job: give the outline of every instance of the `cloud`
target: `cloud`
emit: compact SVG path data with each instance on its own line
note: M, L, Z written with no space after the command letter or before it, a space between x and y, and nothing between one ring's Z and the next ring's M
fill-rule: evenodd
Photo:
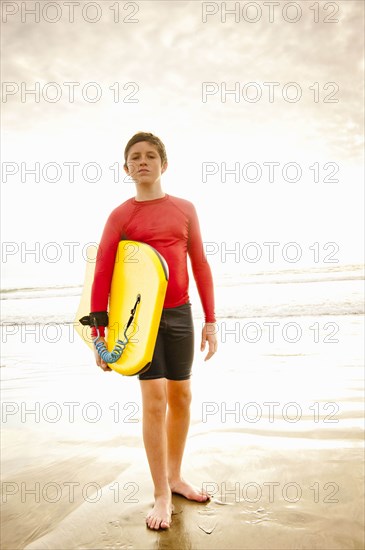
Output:
M98 239L108 214L114 206L133 194L133 185L114 181L111 166L120 161L125 142L137 130L156 132L166 143L170 164L164 180L168 192L188 198L197 203L206 239L223 239L234 243L236 239L311 239L324 242L344 239L340 254L353 254L361 221L361 172L363 149L363 2L337 2L339 23L313 23L312 2L298 2L304 14L298 23L286 23L279 14L272 24L264 16L258 23L236 22L231 18L222 24L220 14L202 23L201 2L169 1L139 2L138 23L113 23L110 7L114 2L99 2L104 11L100 23L90 24L76 17L74 24L63 20L58 23L23 23L15 16L3 25L3 81L32 87L56 81L63 91L62 99L54 103L29 97L23 104L18 93L3 103L3 161L36 163L75 161L80 163L75 182L67 181L65 169L60 183L34 182L31 176L22 184L18 172L4 187L4 203L16 206L16 217L12 208L4 208L5 239L22 241ZM248 161L272 161L301 163L304 174L299 184L269 183L265 175L257 184L235 183L233 177L202 182L202 162L226 163L228 168L240 161L241 168ZM312 165L319 162L322 180L324 162L334 162L340 166L338 184L314 183ZM101 180L92 185L81 178L81 166L90 161L99 162L104 171ZM304 95L296 104L282 98L283 84L297 81ZM256 82L263 94L262 100L252 103L243 99L242 90L247 82ZM90 82L96 82L102 91L101 101L93 103L82 97L80 90ZM238 83L241 95L237 103L231 95L221 102L222 82L230 89ZM204 103L202 97L202 82L215 82L219 91ZM337 103L325 103L323 98L332 91L323 87L330 81L338 84ZM74 81L81 83L75 90L75 103L67 101L67 88L63 83ZM268 101L267 82L279 82L273 103ZM126 98L134 89L124 84L135 82L137 103L127 103ZM318 82L319 102L313 100L313 85ZM114 102L115 84L119 83L120 101ZM85 214L94 221L91 228L83 222ZM347 234L343 237L342 225L346 225Z

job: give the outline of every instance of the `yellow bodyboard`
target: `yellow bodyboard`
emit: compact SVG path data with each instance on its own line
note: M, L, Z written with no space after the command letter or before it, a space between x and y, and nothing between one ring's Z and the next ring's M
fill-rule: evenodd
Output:
M109 324L106 331L106 338L108 351L112 351L118 339L125 340L124 332L138 295L140 295L140 301L137 306L133 321L126 333L129 340L120 358L114 363L108 363L113 370L127 376L138 374L147 370L152 359L165 297L168 281L168 266L163 257L151 246L137 241L123 240L119 243L116 256L109 299ZM86 271L84 287L75 321L75 329L89 347L94 348L93 339L91 335L91 327L82 325L78 319L90 314L90 300L95 268L95 262L88 262Z

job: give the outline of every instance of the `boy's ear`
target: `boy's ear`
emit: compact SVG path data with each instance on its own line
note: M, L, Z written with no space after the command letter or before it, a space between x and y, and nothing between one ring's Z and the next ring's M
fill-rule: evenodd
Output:
M168 166L168 162L166 161L165 161L162 166L161 170L161 174L163 174L166 170Z

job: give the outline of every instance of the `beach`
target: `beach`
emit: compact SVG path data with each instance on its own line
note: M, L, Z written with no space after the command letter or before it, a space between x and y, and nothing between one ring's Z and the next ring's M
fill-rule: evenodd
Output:
M364 70L364 1L243 1L20 1L1 2L2 58L2 226L0 307L1 451L0 550L361 550L365 549L364 460ZM190 426L182 466L183 478L211 496L208 502L198 503L173 494L173 517L169 530L150 531L145 522L154 502L154 489L143 443L141 390L138 378L102 371L75 329L86 267L100 260L91 308L95 314L106 308L115 243L130 238L150 244L165 257L170 272L168 305L185 305L188 280L195 334ZM213 276L218 352L206 363L200 348L204 314L212 320L211 282L206 260Z
M364 505L363 488L363 320L361 299L362 277L357 267L300 274L275 274L223 280L217 294L219 353L207 363L199 350L202 319L196 297L192 298L196 336L191 423L183 464L183 477L212 494L209 503L193 503L177 495L173 496L174 512L170 530L154 532L147 529L144 519L153 502L153 489L142 441L141 402L138 378L122 376L114 372L103 373L95 366L92 354L74 332L71 323L81 289L15 290L3 293L2 432L2 549L192 549L360 549L364 547L363 528Z

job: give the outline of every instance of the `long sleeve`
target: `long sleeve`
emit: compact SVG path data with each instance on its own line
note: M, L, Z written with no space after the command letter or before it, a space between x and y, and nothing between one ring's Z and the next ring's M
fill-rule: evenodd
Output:
M188 252L190 258L192 269L204 312L206 322L215 322L214 301L214 291L212 275L210 267L205 255L200 229L199 223L196 211L192 204L189 225Z
M108 219L104 229L98 250L96 262L94 278L91 295L90 311L94 312L107 310L112 277L118 245L121 238L120 223L118 223L116 213L112 212ZM100 327L100 335L104 336L104 327ZM93 336L97 336L95 328L92 331Z

